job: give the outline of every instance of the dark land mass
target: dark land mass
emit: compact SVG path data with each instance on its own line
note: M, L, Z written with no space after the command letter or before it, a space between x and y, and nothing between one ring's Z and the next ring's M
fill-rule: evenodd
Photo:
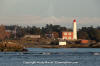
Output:
M80 40L74 41L65 41L68 43L66 45L62 46L59 45L59 41L55 39L56 40L52 39L47 38L49 39L45 38L47 39L44 38L36 39L27 38L27 39L13 40L7 40L0 43L0 51L3 52L20 52L29 51L24 48L100 48L100 43L99 42L95 42L91 41L88 43L84 44L80 43Z
M99 26L95 28L93 26L89 27L83 27L79 29L78 29L77 33L78 39L89 40L89 42L85 43L80 42L80 40L74 41L67 41L66 39L66 43L68 43L64 46L60 46L59 43L59 39L57 38L62 38L62 32L65 31L72 31L72 29L60 26L61 25L57 25L47 24L47 25L41 28L39 27L34 26L30 26L24 27L16 25L12 25L8 26L0 25L0 51L3 52L10 51L8 52L13 51L17 52L22 51L28 51L24 48L100 48L100 26ZM27 35L37 35L41 36L41 37L37 39L31 38L23 38ZM53 34L55 36L50 36Z

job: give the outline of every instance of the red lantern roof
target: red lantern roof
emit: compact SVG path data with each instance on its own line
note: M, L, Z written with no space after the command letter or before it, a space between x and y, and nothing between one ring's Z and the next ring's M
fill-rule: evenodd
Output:
M76 19L74 19L73 22L76 22Z

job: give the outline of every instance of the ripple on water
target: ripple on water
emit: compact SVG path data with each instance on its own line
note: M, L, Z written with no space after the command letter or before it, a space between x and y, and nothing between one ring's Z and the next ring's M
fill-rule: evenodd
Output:
M0 52L0 66L32 66L34 65L30 64L26 65L28 64L23 64L23 61L31 62L36 61L34 62L38 61L40 62L44 61L48 61L49 63L49 61L56 62L54 61L61 62L79 62L76 64L71 64L73 63L65 64L54 64L56 63L50 64L36 64L33 66L66 66L66 65L69 66L98 66L100 65L99 60L100 62L100 56L99 56L100 54L97 49L94 51L98 51L96 52L91 52L90 49L87 49L87 52L86 49L85 49L84 53L83 50L83 49L79 49L80 51L78 52L77 49L72 50L70 49L66 50L68 49L41 49L40 51L40 47L38 50L38 48L36 49L31 49L31 51L27 52ZM81 52L80 52L81 50L83 51Z

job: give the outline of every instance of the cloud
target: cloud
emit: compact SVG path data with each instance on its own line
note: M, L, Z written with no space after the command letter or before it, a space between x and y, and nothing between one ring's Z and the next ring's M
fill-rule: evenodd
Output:
M74 17L67 17L61 16L63 17L57 17L53 16L49 17L35 16L12 16L6 17L8 16L4 17L0 17L0 24L8 25L12 24L11 25L13 24L14 26L15 24L22 25L29 25L40 26L44 26L46 24L55 24L64 26L68 26L69 24L70 28L72 26L73 18ZM97 25L98 26L99 25L100 27L99 23L100 25L100 17L82 17L84 18L80 18L80 22L78 22L78 26L88 25L87 26L93 25Z
M80 19L80 23L83 25L92 26L90 25L96 26L100 26L100 17L85 17Z

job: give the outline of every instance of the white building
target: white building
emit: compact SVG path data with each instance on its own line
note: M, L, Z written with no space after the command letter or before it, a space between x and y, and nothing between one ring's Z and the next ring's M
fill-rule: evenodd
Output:
M59 41L59 45L63 45L61 46L66 45L66 41Z
M40 35L25 35L24 38L40 38Z

